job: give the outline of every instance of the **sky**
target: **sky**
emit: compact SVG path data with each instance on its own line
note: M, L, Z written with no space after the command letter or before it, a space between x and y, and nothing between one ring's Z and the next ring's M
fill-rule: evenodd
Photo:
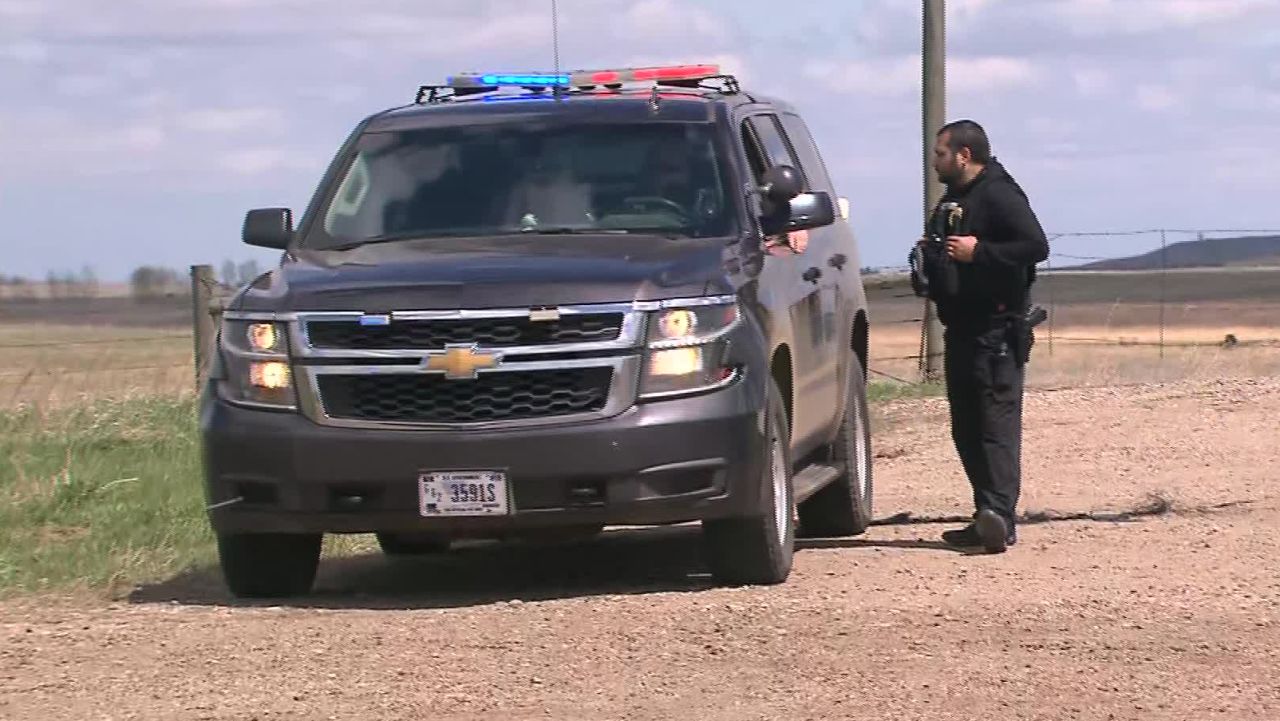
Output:
M240 243L242 217L249 208L287 205L300 214L337 148L354 125L372 112L410 102L418 86L460 71L546 69L553 65L549 0L387 0L367 4L336 0L0 0L0 274L34 277L91 265L102 280L121 279L142 263L176 267L253 259L268 267L277 255ZM1044 227L1050 234L1158 228L1207 229L1280 229L1280 166L1271 147L1280 124L1280 0L948 0L947 119L975 118L988 129L996 155L1027 190ZM865 265L900 266L922 226L920 0L812 0L787 7L763 0L558 0L562 68L622 67L653 63L716 62L750 88L790 100L806 117L841 195L848 198ZM1054 238L1053 257L1126 255L1151 249L1158 235Z

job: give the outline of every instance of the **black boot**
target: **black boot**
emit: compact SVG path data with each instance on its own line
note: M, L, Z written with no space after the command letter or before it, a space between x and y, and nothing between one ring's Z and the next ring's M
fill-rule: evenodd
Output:
M1006 550L1012 540L1016 541L1016 532L1011 523L991 509L984 509L977 514L973 527L982 545L989 553L1000 553Z
M944 531L941 535L943 542L949 545L962 548L973 547L977 547L982 545L982 541L977 532L975 525L971 523L963 528Z

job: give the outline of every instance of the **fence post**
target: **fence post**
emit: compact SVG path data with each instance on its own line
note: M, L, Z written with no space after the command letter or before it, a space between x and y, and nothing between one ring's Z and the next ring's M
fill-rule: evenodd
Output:
M1052 269L1052 256L1046 259L1047 283L1049 294L1048 341L1048 353L1051 358L1053 356L1054 338L1054 319L1056 315L1056 305L1054 295L1054 288L1055 282Z
M216 284L214 272L211 265L193 265L190 270L191 284L196 394L200 393L206 379L210 360L213 356L216 333L212 306Z
M1166 258L1167 240L1165 229L1160 231L1161 243L1161 265L1159 311L1159 349L1161 361L1165 358L1165 316L1166 294L1167 262Z

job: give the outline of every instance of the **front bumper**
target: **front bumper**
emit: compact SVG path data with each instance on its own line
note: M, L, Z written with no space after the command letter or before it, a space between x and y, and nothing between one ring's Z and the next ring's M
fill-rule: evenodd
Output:
M748 373L726 388L698 396L639 404L607 419L516 429L469 431L354 429L318 425L300 414L236 408L207 391L201 409L205 486L211 524L217 532L313 532L436 531L460 535L482 535L522 528L587 524L657 524L749 515L761 504L759 481L765 459L763 425L764 379ZM425 518L419 514L417 480L420 471L451 470L504 470L510 482L511 513L506 516Z

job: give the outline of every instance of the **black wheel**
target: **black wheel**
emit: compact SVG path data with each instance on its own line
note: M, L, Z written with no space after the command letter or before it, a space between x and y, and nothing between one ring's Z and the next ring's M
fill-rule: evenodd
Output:
M403 556L426 555L447 552L451 545L451 539L436 534L426 533L397 533L379 532L375 534L383 553L389 556Z
M787 421L781 394L771 379L768 390L767 428L760 482L761 503L757 514L746 518L713 519L703 520L702 527L707 549L707 558L713 577L724 584L776 584L785 581L792 568L795 535L794 502Z
M835 440L828 446L825 461L841 471L840 476L799 505L799 535L806 538L847 536L863 534L871 523L873 510L873 493L870 426L868 416L865 381L861 366L856 360L851 364L846 392L847 396L842 421Z
M233 594L240 597L284 597L304 594L310 591L316 574L321 550L322 534L217 534L217 542L221 568L228 587Z

